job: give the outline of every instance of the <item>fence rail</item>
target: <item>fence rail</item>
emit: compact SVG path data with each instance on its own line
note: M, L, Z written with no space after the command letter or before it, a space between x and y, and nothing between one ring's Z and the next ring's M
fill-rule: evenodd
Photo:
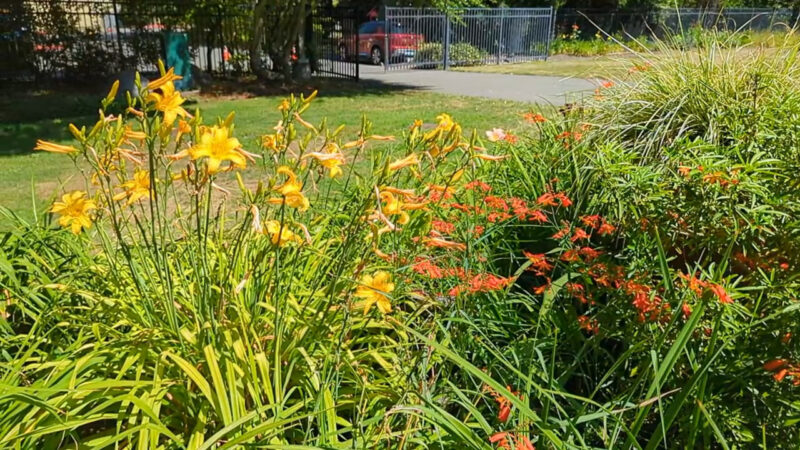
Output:
M564 8L556 12L555 30L557 35L570 34L573 25L577 25L582 30L588 30L592 33L600 29L609 34L623 34L635 37L660 37L685 33L694 28L714 29L732 31L736 30L767 31L791 28L796 22L796 13L790 9L748 8L729 8L718 10L691 8L626 9L620 10L581 8Z
M4 61L0 69L0 79L55 78L73 79L107 75L129 69L150 72L156 71L155 61L165 56L167 33L184 33L189 48L191 63L198 71L217 75L250 73L250 42L253 6L248 2L197 2L185 0L41 0L34 2L21 2L17 0L0 0L0 60ZM311 63L316 75L357 78L357 66L336 60L335 50L339 42L354 35L358 19L347 10L317 9L307 19L308 53L320 57Z
M386 31L383 43L374 43L372 49L383 48L386 70L417 68L447 68L451 66L489 64L507 62L518 62L547 58L552 31L552 8L470 8L446 11L430 8L386 7L385 14Z
M317 9L308 17L305 40L313 74L319 76L358 79L360 60L384 61L386 70L414 68L446 68L454 66L502 63L546 59L553 35L570 34L573 26L593 34L597 27L608 33L628 34L634 37L683 33L696 27L732 30L771 30L796 24L796 13L787 9L732 8L717 11L690 8L638 10L561 9L555 12L550 8L470 8L443 11L429 8L385 7L383 21L375 21L345 9ZM172 0L39 0L34 1L0 0L0 79L78 78L106 75L128 69L150 72L155 70L154 61L164 57L167 32L184 34L195 70L217 75L250 73L251 2ZM269 67L269 57L263 62Z

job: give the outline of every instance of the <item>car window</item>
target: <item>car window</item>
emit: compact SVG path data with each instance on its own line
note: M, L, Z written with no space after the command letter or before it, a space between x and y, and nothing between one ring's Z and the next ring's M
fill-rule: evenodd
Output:
M362 24L359 29L359 34L370 34L375 33L375 31L377 27L377 22L368 22L363 24Z

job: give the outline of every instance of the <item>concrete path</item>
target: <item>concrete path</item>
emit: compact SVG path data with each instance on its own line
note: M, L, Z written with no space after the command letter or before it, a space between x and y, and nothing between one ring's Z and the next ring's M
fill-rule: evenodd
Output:
M374 66L364 64L360 65L360 79L368 83L389 85L395 87L405 87L450 94L512 100L526 102L560 105L596 89L596 83L584 79L543 76L501 74L436 70L409 70L385 72L382 66Z

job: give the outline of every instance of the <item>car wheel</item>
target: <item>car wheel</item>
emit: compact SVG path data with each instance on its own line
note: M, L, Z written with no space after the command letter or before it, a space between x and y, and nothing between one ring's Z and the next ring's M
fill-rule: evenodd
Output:
M371 53L370 59L372 64L375 65L379 65L383 61L383 57L381 49L376 46L372 48Z
M340 44L338 50L340 60L344 61L348 61L347 49L345 45L344 44Z

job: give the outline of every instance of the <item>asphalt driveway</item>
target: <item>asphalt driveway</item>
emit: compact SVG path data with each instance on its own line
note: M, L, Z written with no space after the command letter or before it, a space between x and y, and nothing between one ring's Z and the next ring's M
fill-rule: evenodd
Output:
M541 76L482 73L435 70L422 70L384 71L383 67L364 64L360 66L360 79L368 83L384 84L396 87L405 87L450 94L512 100L525 102L561 105L593 91L596 87L596 83L584 79Z

